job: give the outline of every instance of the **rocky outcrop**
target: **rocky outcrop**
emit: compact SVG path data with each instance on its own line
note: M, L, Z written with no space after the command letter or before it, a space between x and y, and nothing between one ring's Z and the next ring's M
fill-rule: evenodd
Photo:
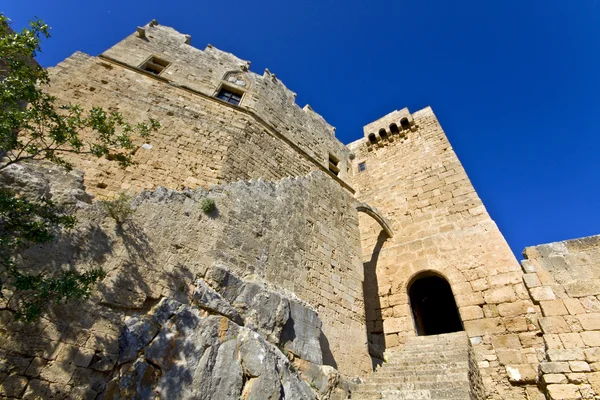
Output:
M283 397L293 399L315 399L318 395L300 378L292 364L278 348L256 332L248 328L241 326L224 316L209 314L201 309L166 299L161 302L145 317L132 317L128 322L120 341L119 365L113 378L102 395L105 399L146 398L183 399L278 399Z
M103 399L153 398L157 395L166 399L305 399L346 398L351 387L334 368L320 365L322 358L319 340L321 322L315 312L297 300L287 298L257 283L243 281L221 266L211 267L205 276L196 280L192 305L186 304L170 299L163 299L146 314L133 316L127 319L119 340L119 355L113 378L102 395Z

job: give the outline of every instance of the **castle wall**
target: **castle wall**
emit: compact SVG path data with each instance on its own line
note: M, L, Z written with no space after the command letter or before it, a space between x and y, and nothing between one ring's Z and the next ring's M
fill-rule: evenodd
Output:
M525 397L526 386L534 391L537 374L538 353L544 346L538 335L536 309L523 285L521 270L502 235L482 204L431 109L427 108L412 114L414 125L400 134L390 132L387 117L368 125L369 130L387 129L388 138L371 145L366 137L348 146L356 153L351 181L358 199L375 207L391 221L395 236L387 239L377 225L361 217L360 224L365 272L365 296L367 304L367 328L369 332L371 354L378 355L382 350L396 348L416 333L407 290L411 279L421 272L434 271L447 279L451 286L465 328L473 343L489 398L519 399ZM357 168L362 162L366 168L362 173ZM512 386L507 375L512 382L523 386Z
M151 23L144 27L146 36L142 38L135 32L102 54L136 69L153 55L172 63L159 75L177 85L184 86L210 97L214 97L222 86L244 94L239 107L252 112L266 123L295 144L317 162L327 169L329 165L329 152L341 160L340 178L345 179L349 165L347 148L335 138L334 128L308 106L301 108L295 103L296 94L290 90L273 74L267 70L262 76L248 70L250 62L240 59L232 54L219 50L209 44L205 50L200 50L186 43L186 37L172 28Z
M283 142L258 121L234 107L212 99L207 99L167 84L161 81L100 59L77 53L51 70L52 85L49 91L58 98L59 103L77 102L84 107L100 106L122 112L126 118L134 123L145 121L151 117L160 120L162 127L148 139L146 145L140 138L136 139L137 148L133 157L134 165L122 170L115 162L90 156L75 155L65 157L77 167L85 170L86 185L93 194L108 198L120 191L126 190L135 193L160 186L178 189L201 186L205 187L227 181L260 177L273 179L304 174L317 167L291 147Z
M545 346L545 359L540 365L541 380L550 399L579 398L592 398L600 392L600 235L525 248L522 266L525 274L524 281L533 301L541 307L540 324Z
M211 190L175 192L160 188L152 192L144 192L134 200L134 212L121 224L117 224L98 203L79 205L77 230L61 235L53 244L31 249L24 254L23 269L80 269L102 266L108 274L90 300L76 304L52 307L52 314L33 326L16 321L11 311L11 303L2 298L0 317L0 358L7 368L0 371L0 381L9 376L7 383L17 385L16 393L47 398L63 398L63 394L80 387L102 392L105 384L119 372L119 339L128 317L147 312L162 297L190 304L196 278L208 276L217 267L227 269L247 282L264 284L269 290L300 301L317 311L323 323L320 344L323 361L350 376L363 375L372 367L367 352L361 289L362 271L357 216L352 196L322 172L313 172L307 176L272 182L254 180L216 186ZM214 199L218 210L206 216L201 210L200 202L207 197ZM266 309L258 316L268 321L271 317ZM69 181L55 171L54 176L63 183ZM295 328L300 330L305 321L296 321ZM13 389L0 386L0 392ZM248 292L241 301L253 296ZM67 187L65 193L76 193ZM35 182L44 182L40 175Z

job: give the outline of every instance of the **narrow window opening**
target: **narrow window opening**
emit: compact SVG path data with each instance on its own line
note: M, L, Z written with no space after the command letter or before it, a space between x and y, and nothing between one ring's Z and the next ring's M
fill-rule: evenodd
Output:
M329 170L337 176L339 175L340 169L338 165L339 163L339 158L338 158L334 155L330 153L329 154Z
M154 56L153 56L141 66L142 69L155 75L160 75L161 72L171 64L167 61Z
M382 139L387 139L388 136L386 130L382 128L382 129L379 130L379 134Z
M362 162L358 164L358 168L359 172L362 172L366 170L366 162Z
M391 133L394 134L398 134L399 132L398 126L394 123L391 123L389 127Z
M403 130L410 129L410 124L407 118L402 118L400 122L401 126Z
M240 102L242 97L242 94L233 92L232 91L222 87L216 97L229 103L235 105L239 105Z
M376 135L373 133L372 133L368 135L369 142L373 144L375 144L377 142Z

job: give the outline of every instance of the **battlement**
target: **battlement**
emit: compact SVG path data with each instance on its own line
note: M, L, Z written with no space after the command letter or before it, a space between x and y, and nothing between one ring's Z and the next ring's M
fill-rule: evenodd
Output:
M185 87L209 96L233 103L238 107L251 111L262 119L324 166L327 168L331 154L342 163L342 170L347 167L350 153L342 143L335 138L335 128L328 123L308 105L301 107L296 104L296 94L288 88L267 68L262 75L249 70L251 63L232 54L218 49L210 44L203 50L191 46L191 37L170 27L164 26L153 20L114 46L102 53L102 57L108 58L167 80L171 83Z
M394 136L398 136L402 138L406 136L407 131L415 131L416 127L414 119L408 108L402 108L404 109L394 111L369 124L365 125L363 129L365 137L370 145L376 144L381 141L393 139Z

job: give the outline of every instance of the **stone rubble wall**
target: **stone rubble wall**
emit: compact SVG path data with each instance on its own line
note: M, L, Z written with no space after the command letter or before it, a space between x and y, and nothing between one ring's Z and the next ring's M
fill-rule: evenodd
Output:
M520 267L505 240L479 198L431 109L426 108L412 114L416 126L403 137L396 135L371 146L366 138L350 144L349 148L356 153L351 179L357 198L375 207L389 220L396 235L390 239L381 233L381 228L366 217L359 216L365 273L365 304L371 354L377 356L384 350L398 348L416 333L407 291L412 278L422 271L434 271L447 279L452 289L465 329L473 344L489 399L522 399L537 395L537 367L544 345L539 333L537 309L524 286ZM358 172L358 165L365 162L366 170Z
M332 385L343 382L333 367L346 376L364 375L371 367L367 352L361 289L362 271L357 217L353 197L322 172L314 172L305 177L289 178L273 183L261 180L237 182L204 190L177 192L162 188L142 193L131 202L135 211L120 225L99 204L81 195L81 174L62 172L50 163L26 174L14 174L4 183L16 189L28 180L39 181L40 190L54 197L75 196L68 203L75 207L79 223L75 231L61 235L53 244L30 249L23 254L22 264L27 269L82 269L102 265L108 274L90 301L53 308L52 313L33 326L15 320L11 308L11 298L4 299L0 313L0 371L3 393L16 397L63 398L68 392L78 399L85 386L100 394L111 379L124 392L133 390L131 380L157 388L160 374L170 369L139 352L151 345L150 340L133 352L133 357L120 365L118 359L124 351L122 336L130 318L141 318L163 299L178 303L195 315L193 323L210 330L218 328L220 316L228 320L227 335L237 340L249 330L298 359L298 368L322 396L333 394ZM70 180L78 187L56 191L43 186L55 187L47 180L48 174L64 184ZM200 202L207 197L215 199L217 210L207 215L200 210ZM232 363L245 362L243 357Z
M593 236L584 238L546 244L526 248L524 252L525 259L521 262L524 273L524 282L533 300L541 309L540 323L545 346L544 359L540 365L541 385L551 400L566 399L592 399L600 396L600 236Z
M143 39L135 32L102 54L130 66L137 68L153 55L172 63L160 75L178 85L185 86L211 97L216 95L219 89L224 85L244 93L240 107L251 111L309 154L314 159L328 169L329 151L340 159L342 172L340 176L345 179L349 162L349 151L334 135L335 129L309 107L300 108L295 102L296 95L283 84L275 75L266 70L262 76L248 70L250 63L235 56L209 45L202 51L188 44L184 35L169 27L149 24L144 27L146 33Z

